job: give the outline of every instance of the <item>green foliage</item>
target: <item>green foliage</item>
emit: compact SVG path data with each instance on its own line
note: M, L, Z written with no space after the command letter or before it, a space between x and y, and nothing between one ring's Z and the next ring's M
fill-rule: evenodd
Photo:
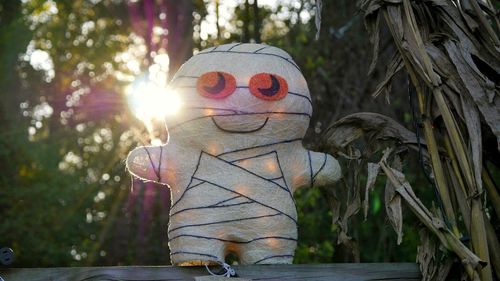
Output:
M295 255L294 263L325 263L332 262L334 251L335 240L333 234L332 223L332 215L328 203L322 194L320 189L303 189L296 192L295 195L298 211L299 233L299 239L297 249Z

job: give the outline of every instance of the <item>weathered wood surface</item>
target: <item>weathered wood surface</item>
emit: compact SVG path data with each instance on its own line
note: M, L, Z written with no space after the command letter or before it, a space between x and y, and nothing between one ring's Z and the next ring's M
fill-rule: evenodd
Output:
M296 265L269 265L247 266L234 266L239 277L254 280L340 280L344 281L365 280L420 280L421 275L417 265L412 263L369 263L347 264L318 264ZM6 268L0 269L0 276L6 281L46 281L73 280L77 281L116 280L130 281L134 280L194 280L194 277L209 275L204 267L191 267L153 266L129 266L127 267L84 267L62 268Z

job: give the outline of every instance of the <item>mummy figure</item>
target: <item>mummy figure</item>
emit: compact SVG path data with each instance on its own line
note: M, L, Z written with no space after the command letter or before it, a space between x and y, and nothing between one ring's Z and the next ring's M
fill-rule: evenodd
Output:
M330 155L307 150L302 145L302 140L307 130L312 112L312 105L307 84L299 68L288 54L282 50L268 45L238 43L218 46L201 51L188 60L176 74L170 85L179 93L184 105L180 113L166 119L169 135L168 143L161 146L138 147L129 154L127 161L128 170L135 176L145 180L156 182L170 186L172 200L168 233L171 260L174 265L198 265L222 262L229 253L236 255L241 264L273 264L292 263L297 241L297 213L292 193L302 187L328 185L338 180L341 174L338 162Z

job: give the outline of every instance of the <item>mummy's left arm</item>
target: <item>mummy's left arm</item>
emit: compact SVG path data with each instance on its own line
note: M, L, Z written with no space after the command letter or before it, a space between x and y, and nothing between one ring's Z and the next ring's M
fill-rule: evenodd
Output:
M311 151L307 150L307 163L306 164L309 168L309 180L310 186L324 186L332 184L340 179L342 175L340 166L337 160L329 154Z

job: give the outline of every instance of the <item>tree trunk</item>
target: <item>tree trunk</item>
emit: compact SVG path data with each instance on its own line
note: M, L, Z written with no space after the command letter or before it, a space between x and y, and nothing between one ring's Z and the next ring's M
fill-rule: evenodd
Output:
M219 41L221 37L220 35L220 31L219 18L220 17L219 10L220 5L219 0L215 0L215 4L216 20L216 28L217 32L216 37L218 42Z
M254 20L254 36L253 36L256 43L260 43L261 42L260 25L259 11L258 4L258 0L254 0L253 4Z
M193 5L191 1L186 1L166 0L167 14L167 28L168 32L167 39L167 52L170 60L169 65L169 81L181 65L192 55L193 41L192 37L193 31L192 20L193 16Z
M250 17L250 7L249 0L245 0L244 7L243 27L243 29L241 41L245 43L249 42L250 32L249 33Z

